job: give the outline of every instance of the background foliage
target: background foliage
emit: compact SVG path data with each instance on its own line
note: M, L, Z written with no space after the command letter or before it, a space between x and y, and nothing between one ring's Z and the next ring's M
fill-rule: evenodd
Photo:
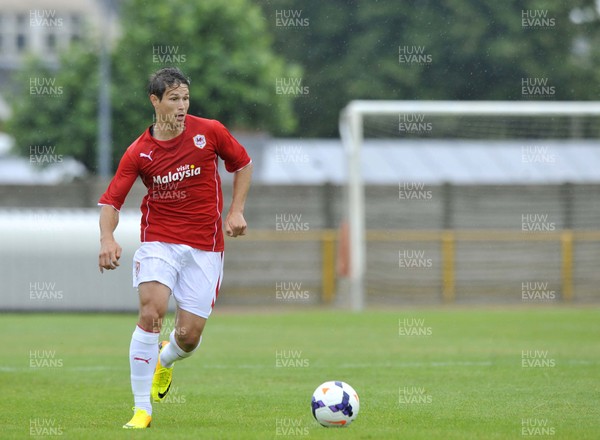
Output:
M412 0L327 0L222 0L203 2L171 0L148 7L143 0L124 0L121 9L122 35L112 54L112 95L114 162L141 131L153 122L145 90L148 74L164 65L156 60L154 51L175 51L181 57L178 64L192 80L191 113L220 120L236 131L266 131L277 136L336 137L339 111L352 99L521 100L521 78L546 78L555 91L553 100L597 100L600 83L599 19L594 0L559 2L548 0L510 0L502 1L458 0L451 2ZM15 114L8 129L20 145L55 145L59 153L73 155L93 170L95 166L97 99L97 46L88 42L65 53L60 70L51 73L33 59L16 80L23 87L13 101ZM28 79L36 75L52 76L65 88L62 97L43 99L27 94ZM275 93L275 83L278 78L300 78L310 92L302 97ZM428 63L399 63L399 47L420 47L432 60ZM523 26L522 15L525 10L545 11L553 26ZM280 11L292 11L306 20L306 26L279 26L276 19Z
M303 82L311 88L309 98L296 99L295 107L300 123L296 133L305 136L337 136L337 122L340 110L352 99L521 100L521 79L527 77L548 78L548 84L556 87L556 100L593 100L599 97L598 56L598 14L594 0L559 2L548 0L509 0L498 2L491 0L459 0L448 2L413 0L375 0L366 2L357 0L306 0L301 3L291 0L258 0L268 18L275 36L276 51L304 68ZM301 16L309 19L309 27L297 28L276 26L276 10L302 10ZM399 63L399 46L420 46L431 56L431 63ZM523 26L522 15L524 10L547 11L547 17L555 19L553 27Z
M295 127L291 98L273 94L275 78L290 75L298 75L301 71L273 53L271 37L259 8L247 0L222 0L207 2L189 2L185 0L171 0L149 7L144 0L126 0L121 9L122 34L112 52L112 82L111 86L114 168L127 146L153 121L153 112L146 93L147 79L152 72L167 65L176 65L192 80L190 113L221 121L234 130L257 129L287 133ZM98 46L87 41L64 54L59 71L51 72L34 60L18 75L17 82L20 88L9 130L17 138L17 145L51 145L56 147L57 153L74 156L92 170L96 167L95 159L97 139ZM30 77L54 78L64 91L61 96L33 96L28 93Z

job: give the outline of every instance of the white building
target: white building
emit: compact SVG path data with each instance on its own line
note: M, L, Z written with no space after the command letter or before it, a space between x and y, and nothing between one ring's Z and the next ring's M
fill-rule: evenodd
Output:
M115 0L0 0L0 86L6 86L10 75L21 67L25 58L32 55L40 58L49 66L57 66L60 51L67 49L70 45L90 35L107 35L116 36ZM109 33L107 26L111 28Z

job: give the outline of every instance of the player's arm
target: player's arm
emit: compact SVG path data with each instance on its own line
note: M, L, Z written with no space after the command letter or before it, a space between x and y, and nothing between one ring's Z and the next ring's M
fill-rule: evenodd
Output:
M243 215L245 203L250 186L253 168L252 161L247 165L234 173L233 184L233 191L232 200L225 222L225 231L228 236L235 237L239 235L245 235L247 225Z
M121 160L118 168L106 191L100 198L99 203L101 207L99 223L100 229L100 238L99 269L102 274L104 269L111 270L116 269L119 265L122 249L116 241L114 237L114 233L119 221L119 211L124 202L126 197L130 190L138 175L138 167L136 162L131 156L128 149Z
M116 269L119 265L118 261L121 257L122 249L116 241L114 237L114 233L119 221L119 213L113 206L105 205L101 207L99 224L100 228L100 241L101 245L99 257L99 268L102 273L104 269L111 270Z
M249 190L252 175L253 165L251 160L244 148L219 121L214 121L214 125L215 133L219 141L217 149L217 153L224 160L226 171L234 173L232 201L225 221L224 228L225 232L228 236L235 237L245 234L247 226L243 213L247 195Z

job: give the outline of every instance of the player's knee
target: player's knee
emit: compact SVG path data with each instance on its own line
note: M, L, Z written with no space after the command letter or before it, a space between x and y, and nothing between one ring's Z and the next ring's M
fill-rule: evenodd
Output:
M183 351L187 352L191 352L195 350L198 346L200 342L200 337L201 335L197 332L180 332L176 334L177 344Z
M197 346L197 344L189 343L183 343L181 347L182 349L183 350L188 353L193 352Z
M155 332L157 333L161 331L163 320L165 313L161 309L156 307L152 304L146 304L140 308L140 323L142 327L148 331Z

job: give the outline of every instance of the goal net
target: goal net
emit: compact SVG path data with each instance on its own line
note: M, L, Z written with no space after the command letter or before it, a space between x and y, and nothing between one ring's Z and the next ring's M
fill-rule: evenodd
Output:
M353 101L344 108L340 116L340 132L347 159L346 214L349 265L347 289L340 293L356 311L368 304L454 302L501 302L598 301L597 287L600 277L593 264L600 256L600 146L600 102L521 101L509 102L456 101Z

